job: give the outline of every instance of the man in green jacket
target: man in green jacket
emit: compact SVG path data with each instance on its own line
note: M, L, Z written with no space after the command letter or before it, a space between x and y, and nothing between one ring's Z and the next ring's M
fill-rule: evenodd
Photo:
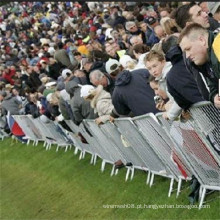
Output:
M193 23L184 28L179 37L179 41L181 49L186 54L186 58L190 59L195 65L195 66L203 75L206 79L210 92L210 100L214 103L216 107L220 109L220 98L218 92L219 88L220 70L220 54L219 50L220 46L220 33L215 35L207 30L199 24Z

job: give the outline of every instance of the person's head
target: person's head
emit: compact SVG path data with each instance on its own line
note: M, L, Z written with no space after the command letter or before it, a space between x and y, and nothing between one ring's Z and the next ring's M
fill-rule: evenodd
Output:
M180 35L179 40L179 44L182 50L182 51L186 53L186 57L190 59L197 65L202 65L207 62L208 58L208 51L207 53L208 45L208 32L205 28L198 24L194 23L193 23L184 28Z
M13 88L12 90L12 94L15 96L18 96L19 94L19 90L17 88Z
M62 78L63 78L65 82L69 80L71 78L72 72L71 70L66 68L67 69L62 70L62 74L61 72Z
M208 15L206 12L202 11L202 8L195 3L193 1L192 3L180 6L176 11L175 15L174 16L177 24L183 29L183 28L191 23L197 23L201 25L205 28L209 28L210 24L209 23Z
M143 44L143 41L141 36L139 35L135 35L131 37L130 42L132 46L139 44Z
M145 60L145 65L151 75L157 78L161 76L162 72L163 69L166 62L165 58L162 52L157 51L153 50L152 50L146 55Z
M81 97L88 101L91 101L94 96L93 94L92 94L95 89L95 87L91 85L83 85L81 86L80 95Z
M145 44L136 44L133 48L133 50L132 51L136 59L139 59L140 55L143 54L144 54L150 51L150 47L149 47Z
M155 95L156 95L160 97L164 100L166 100L168 97L166 93L166 91L164 91L164 90L160 88L159 82L158 79L157 81L155 77L151 75L149 78L149 82L150 86L154 91Z
M166 37L166 33L165 32L161 25L158 25L154 27L154 31L156 35L159 39L164 39L162 38Z
M83 58L82 63L82 68L87 72L89 72L91 68L92 64L93 66L93 61L91 59L87 58Z
M138 28L135 22L133 21L129 21L127 22L126 22L125 26L127 31L131 32L129 33L134 33L138 31Z
M170 49L178 44L178 37L174 35L171 35L167 37L163 40L162 45L162 50L164 54L168 54L167 53Z
M79 62L82 60L82 56L80 52L76 51L74 51L73 54L74 58Z
M165 8L161 10L160 13L159 13L161 18L166 17L170 17L170 10L167 8Z
M91 72L89 76L90 80L91 83L95 86L102 85L103 87L107 87L108 85L108 80L104 73L99 70L95 70Z
M74 71L74 76L77 77L85 77L86 76L85 72L79 69Z
M114 59L109 59L106 63L105 68L107 73L113 78L115 78L119 73L122 69L120 64L119 61L118 61Z
M147 30L147 23L143 21L139 22L139 27L141 31L146 32Z

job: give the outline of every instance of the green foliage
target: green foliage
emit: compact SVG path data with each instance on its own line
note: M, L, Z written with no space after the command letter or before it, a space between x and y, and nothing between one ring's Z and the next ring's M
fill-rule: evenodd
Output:
M146 205L178 205L190 205L187 196L189 193L188 183L183 183L183 190L177 199L175 190L168 199L169 180L161 177L156 177L154 185L150 188L145 184L146 178L146 173L142 171L135 171L135 175L132 181L125 182L126 169L121 169L117 176L110 177L111 166L107 165L105 170L102 174L100 170L101 164L100 158L95 166L90 164L90 155L87 155L85 159L79 160L78 155L74 155L72 150L65 153L61 148L57 153L54 146L50 151L46 151L41 144L35 146L12 142L11 138L0 142L0 180L1 193L0 196L0 219L105 219L220 219L218 210L219 206L218 192L210 195L206 199L211 201L207 203L211 207L199 210L195 208L190 209L184 208L146 208ZM108 205L121 205L121 208L106 208Z

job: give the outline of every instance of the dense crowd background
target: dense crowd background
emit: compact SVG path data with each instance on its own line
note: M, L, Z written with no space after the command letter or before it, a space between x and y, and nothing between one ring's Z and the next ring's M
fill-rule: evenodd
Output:
M0 90L1 114L3 118L9 111L12 115L23 114L31 114L34 118L39 117L46 122L48 119L58 121L66 128L65 119L72 119L77 126L86 118L95 119L98 124L103 123L116 117L143 115L150 112L156 113L160 111L164 111L164 118L173 120L179 116L187 118L187 109L196 102L208 100L214 103L216 107L220 109L220 99L217 94L220 71L219 39L220 15L220 4L216 2L185 3L167 2L143 3L135 2L12 2L1 6L0 11ZM191 30L203 36L208 35L204 51L197 50L203 48L200 41L196 38L197 53L209 57L200 64L186 47L186 38Z

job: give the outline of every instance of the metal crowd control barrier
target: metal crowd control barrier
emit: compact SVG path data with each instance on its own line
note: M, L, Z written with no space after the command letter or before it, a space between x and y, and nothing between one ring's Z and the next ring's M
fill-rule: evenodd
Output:
M173 176L170 174L165 165L154 151L151 146L147 143L141 134L138 130L138 129L133 122L131 118L120 118L122 119L118 119L114 122L118 128L120 132L131 145L131 146L138 155L142 160L144 163L144 167L142 168L148 171L147 184L150 182L150 186L152 186L154 179L155 178L151 178L151 182L150 180L150 176L151 174L156 175L158 175L169 178L172 180ZM171 185L170 183L170 188L169 193L171 190Z
M44 123L40 118L36 118L36 119L31 118L31 119L36 126L38 127L40 131L44 141L44 145L46 148L46 150L50 149L52 144L53 144L57 145L57 149L58 151L59 147L65 147L67 151L68 147L71 147L72 143L72 142L63 131L60 126L56 122L50 121L48 123Z
M201 103L194 104L190 109L190 113L193 119L194 123L194 128L200 137L205 141L207 145L209 145L213 155L220 164L220 156L219 158L220 152L220 110L215 107L211 102L199 102Z
M114 163L119 160L123 160L122 161L125 165L126 161L124 157L123 156L123 155L112 140L106 136L103 132L95 122L94 120L85 120L84 122L87 128L94 137L95 137L102 149L106 149L104 150L109 154L105 155L108 156L107 161L111 164L113 165L111 173L111 177L115 172L115 165ZM103 166L105 166L105 160L103 160ZM116 173L117 175L117 170Z
M186 179L186 175L185 178L180 171L182 170L177 167L180 166L185 169L184 170L185 174L187 172L187 176L191 175L186 168L186 167L178 154L175 149L171 141L164 130L160 125L157 120L154 114L150 113L149 114L133 118L132 120L137 127L138 127L139 131L158 156L163 162L166 166L167 170L171 173L173 177L171 180L171 186L168 197L169 196L170 196L173 185L174 179L179 182L178 183L177 196L179 195L181 186L182 180ZM153 179L154 175L152 175Z
M38 143L38 141L42 141L44 140L39 129L39 127L36 127L35 123L33 122L32 117L31 115L14 115L12 116L21 128L25 134L25 138L28 140L27 143L28 144L31 142L29 141L33 141L33 145L37 145Z
M74 144L76 148L75 153L81 149L80 159L84 157L86 152L92 155L91 163L95 164L97 157L102 159L101 171L104 171L105 164L109 163L113 165L111 175L117 174L114 163L120 159L125 164L129 162L133 165L127 168L126 181L131 171L131 180L134 174L134 169L148 170L147 181L152 186L154 179L154 175L159 175L171 179L168 197L171 193L174 180L175 178L178 182L177 196L179 194L182 180L190 177L192 173L198 180L201 185L200 190L200 200L199 209L202 206L207 189L214 190L220 190L220 160L219 156L220 144L220 110L216 109L210 102L204 102L193 105L190 109L191 119L184 122L178 120L171 122L163 119L162 114L158 113L156 117L152 114L132 118L124 118L116 119L113 125L109 122L99 127L94 120L84 120L80 126L76 126L72 121L67 120L66 122L73 132L68 132L57 123L52 121L45 123L38 118L35 119L28 115L14 115L13 117L25 133L27 139L35 144L39 141L44 141L44 146L46 146L46 150L50 149L52 144L57 144L57 151L61 146L66 148L66 150ZM78 135L79 131L84 136L88 144L82 142ZM4 133L0 132L0 138L4 138Z
M200 201L199 208L201 208L205 197L206 189L215 190L220 190L220 165L219 160L216 160L216 154L213 149L208 143L207 145L207 140L203 138L195 131L194 126L198 123L196 118L193 120L189 120L186 122L175 121L171 124L161 118L159 118L160 121L167 130L170 135L177 145L182 155L191 171L193 175L197 178L201 185L200 190ZM207 124L209 119L206 118ZM194 105L193 109L197 108ZM201 108L205 108L204 106Z

